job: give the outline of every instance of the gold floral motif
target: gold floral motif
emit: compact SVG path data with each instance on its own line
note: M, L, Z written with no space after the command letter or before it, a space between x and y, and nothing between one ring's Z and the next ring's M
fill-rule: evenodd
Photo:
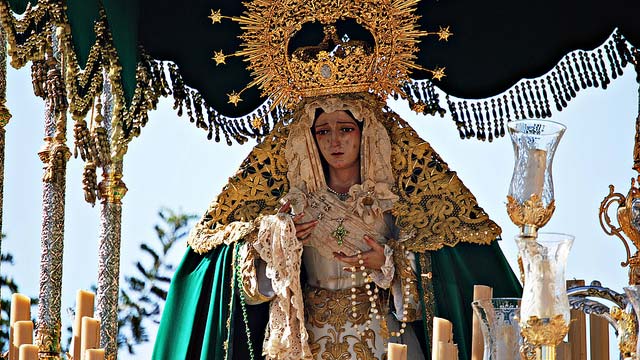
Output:
M617 323L618 337L618 343L619 349L624 358L631 357L636 350L637 332L637 322L635 314L626 312L616 306L612 306L610 310L611 317Z
M536 228L541 228L549 221L555 209L555 201L553 200L545 207L539 194L532 194L530 198L521 204L518 202L512 196L507 196L507 212L512 222L518 226L532 226Z
M121 200L127 193L128 189L122 179L123 175L121 171L116 170L116 166L112 165L109 172L103 172L103 180L98 185L99 194L103 203L121 204ZM121 160L117 160L115 161L121 164Z
M446 76L445 72L446 68L444 67L439 67L435 69L430 71L432 75L432 78L439 81L440 80Z
M355 288L356 300L357 316L354 318L352 309L351 288L335 291L319 288L308 287L305 291L305 310L307 322L314 327L321 328L328 325L340 332L344 331L345 326L358 325L363 325L368 319L369 310L371 305L369 298L364 287ZM381 299L376 306L383 306Z
M490 244L501 232L500 227L492 221L478 204L476 199L457 176L431 147L427 142L420 138L416 132L406 122L393 112L387 112L384 123L388 130L392 145L392 166L396 180L397 193L400 197L392 212L397 218L398 225L406 231L416 233L413 237L403 243L408 250L416 252L439 249L445 246L455 246L459 241L481 244Z
M535 346L554 346L560 343L567 334L570 326L566 323L562 314L559 314L549 319L542 319L532 315L523 326L521 323L521 333L529 343Z

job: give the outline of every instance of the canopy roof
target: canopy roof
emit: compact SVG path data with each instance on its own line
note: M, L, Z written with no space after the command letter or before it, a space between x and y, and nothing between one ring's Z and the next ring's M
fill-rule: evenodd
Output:
M633 47L640 43L640 2L633 0L612 0L607 2L592 0L557 1L553 0L526 1L499 0L480 2L473 0L421 1L418 5L422 30L431 31L448 26L454 35L446 43L430 37L421 40L417 63L425 69L446 67L446 76L433 84L449 95L446 106L441 106L433 90L429 71L414 71L412 84L408 84L409 101L415 111L428 113L451 111L462 137L488 138L485 131L472 121L477 107L480 119L493 120L495 135L500 135L496 122L520 117L549 116L554 103L559 110L581 89L590 86L603 86L621 73L623 67L633 60ZM248 117L241 124L227 119L248 116L261 108L265 114L270 110L261 106L266 100L254 87L243 93L243 101L235 105L228 102L227 94L244 87L252 79L242 58L228 57L224 66L217 66L212 57L214 50L229 54L238 50L240 29L238 24L226 18L214 25L208 17L212 10L220 10L223 16L240 16L245 9L240 1L189 0L183 1L155 0L69 0L65 1L46 0L28 8L26 0L2 0L2 21L11 43L10 53L15 67L43 57L43 51L35 51L28 40L52 25L68 25L69 42L74 53L78 74L89 73L99 77L102 66L109 67L109 59L121 67L117 85L122 89L124 122L125 137L146 121L146 111L153 107L158 97L172 91L178 108L185 106L197 125L208 130L210 135L221 131L241 142L246 136L263 135L269 129L268 123L261 129L250 129ZM87 81L76 83L78 97L95 96ZM171 78L164 81L162 74L165 65L160 61L168 61ZM77 106L75 113L85 114L89 107ZM33 49L18 57L16 50L29 47ZM100 52L94 49L98 43L110 50ZM14 13L26 15L19 22L6 6ZM522 78L539 78L536 82L523 82ZM311 32L306 42L321 34ZM270 117L273 122L279 115L275 110ZM357 32L346 25L344 33ZM102 22L106 31L95 25ZM489 124L489 140L492 132Z

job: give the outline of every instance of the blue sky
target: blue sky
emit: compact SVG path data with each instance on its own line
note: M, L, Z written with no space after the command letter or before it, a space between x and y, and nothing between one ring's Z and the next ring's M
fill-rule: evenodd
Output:
M637 84L632 69L628 67L624 76L611 84L608 90L592 89L582 91L563 112L554 114L551 120L565 124L568 128L557 150L553 170L556 199L556 213L543 231L563 232L575 235L575 240L569 259L567 278L596 279L620 293L627 282L627 270L619 265L626 255L620 241L604 234L599 225L598 208L611 183L625 196L634 173L632 169L632 153L638 104ZM121 274L133 274L139 243L155 239L153 227L158 221L157 210L166 207L200 215L254 145L232 146L207 140L206 133L192 125L186 117L179 118L171 108L172 100L164 99L157 110L150 113L150 120L139 138L133 140L124 161L124 180L129 190L123 201ZM36 154L43 143L43 101L33 95L29 67L20 70L8 69L8 106L14 116L6 128L5 179L3 232L7 234L1 250L14 254L16 266L2 268L2 272L12 275L26 295L37 297L39 276L40 236L42 209L42 164ZM513 267L516 259L516 248L513 238L518 230L509 220L505 210L506 196L513 166L513 150L508 137L498 139L491 143L459 139L455 126L449 118L416 116L402 103L392 103L393 107L428 141L474 193L480 204L503 229L502 248ZM76 290L97 283L97 247L99 231L99 206L94 207L84 202L81 180L83 162L72 158L68 164L63 282L63 328L71 321L64 309L73 305ZM138 359L148 358L151 346L138 347ZM177 264L185 248L181 243L171 257ZM68 139L72 149L72 124L69 120ZM135 358L122 354L121 359ZM156 329L151 329L152 339Z

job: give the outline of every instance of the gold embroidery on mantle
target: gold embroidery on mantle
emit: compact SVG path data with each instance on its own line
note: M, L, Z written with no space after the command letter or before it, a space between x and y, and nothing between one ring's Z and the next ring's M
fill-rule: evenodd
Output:
M493 222L478 204L476 199L457 176L431 147L429 143L420 138L413 128L396 114L390 111L385 114L385 126L388 130L392 145L392 165L396 181L397 193L400 197L392 212L397 218L397 225L406 232L416 231L414 236L403 243L409 251L420 252L439 249L445 246L455 246L459 241L480 244L490 244L501 232L501 228Z
M348 334L347 327L351 328L353 324L362 325L368 320L369 308L371 304L365 288L364 286L356 288L356 298L357 318L352 317L351 288L335 291L319 288L308 287L305 291L305 314L306 322L311 326L317 328L329 327L328 334L316 339L313 331L309 331L309 345L314 358L325 359L347 360L352 358L352 354L356 354L356 359L371 360L377 360L371 349L371 344L376 344L376 334L372 329L365 330L362 337ZM384 304L388 296L381 296L377 303L378 309L388 309ZM350 342L353 343L353 352L350 351Z
M444 246L455 246L459 241L480 244L490 244L502 231L478 205L476 199L457 176L431 147L428 143L419 137L409 124L391 110L385 112L378 112L391 140L391 166L393 170L394 186L392 191L400 197L392 211L402 232L414 235L402 242L407 249L414 252L421 252L440 249ZM297 111L289 118L277 124L271 134L253 149L196 226L190 235L188 244L202 254L222 244L237 241L240 237L225 228L231 223L239 221L251 223L261 214L274 214L279 207L278 200L289 191L289 182L286 176L288 168L284 153L289 130L285 124L298 119L306 102L302 101ZM375 109L384 105L373 96L366 94L351 94L340 96L344 103L354 103L353 108L360 108L364 105ZM248 224L242 236L251 234Z
M413 304L419 304L419 293L417 285L417 278L416 274L411 267L411 261L405 254L405 248L396 241L395 240L391 240L386 244L393 249L393 260L396 273L395 280L399 280L401 285L402 293L406 296L405 292L408 290L412 299L415 301L405 302L406 310L408 311L407 318L408 323L421 319L420 310L413 307ZM410 287L407 289L407 284ZM399 314L401 319L403 317Z

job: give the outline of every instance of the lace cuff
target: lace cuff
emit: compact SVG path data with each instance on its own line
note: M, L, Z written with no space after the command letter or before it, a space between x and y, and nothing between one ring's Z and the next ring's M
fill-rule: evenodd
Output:
M238 252L238 259L240 266L240 273L241 281L240 288L244 293L247 304L254 305L270 301L274 296L274 292L271 286L270 279L267 278L265 272L266 264L258 255L256 250L249 244L245 243L240 248Z
M390 286L395 274L395 268L393 258L394 250L390 247L384 244L385 263L380 270L375 270L370 274L371 278L377 286L384 289L388 289Z

